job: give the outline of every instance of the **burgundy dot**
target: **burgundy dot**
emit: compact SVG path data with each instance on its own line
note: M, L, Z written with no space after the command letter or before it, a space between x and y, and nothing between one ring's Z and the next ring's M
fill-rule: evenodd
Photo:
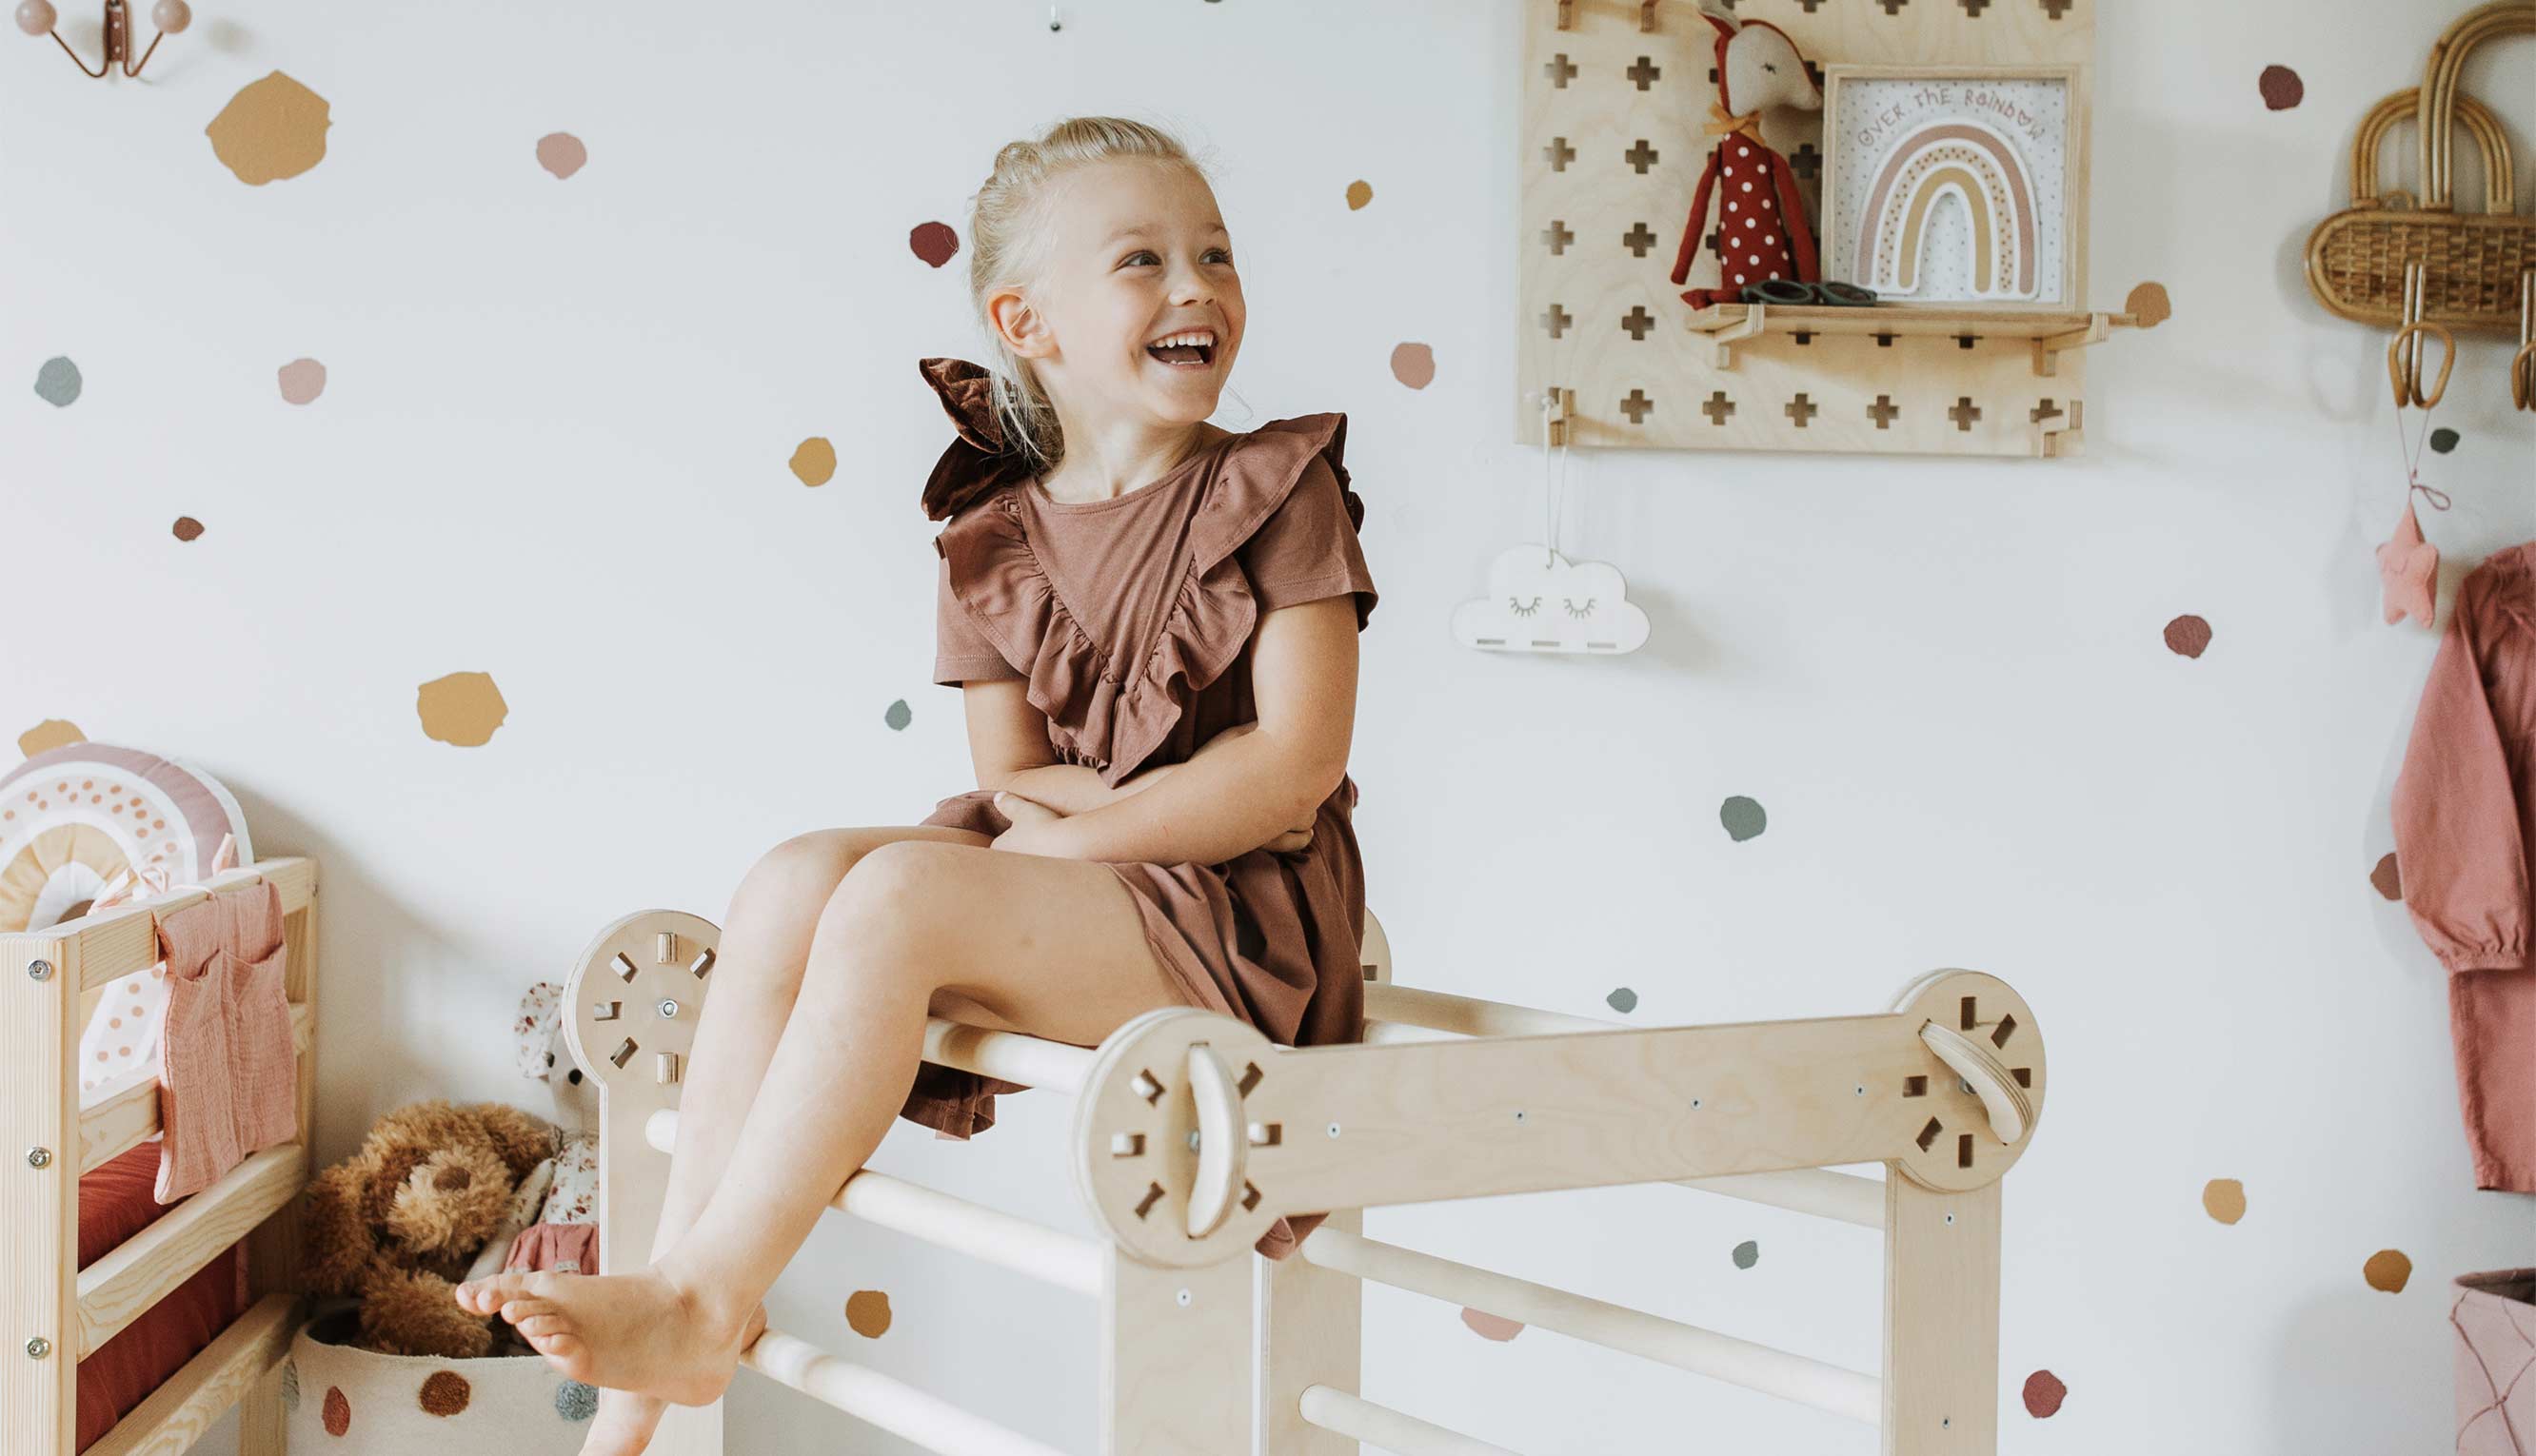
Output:
M350 1420L349 1400L339 1387L329 1385L323 1402L322 1419L325 1430L331 1435L342 1437L348 1432Z
M2029 1415L2037 1419L2050 1418L2060 1409L2067 1393L2065 1384L2049 1369L2038 1369L2028 1376L2023 1386L2023 1401Z
M456 1372L444 1369L436 1371L426 1378L419 1393L419 1404L424 1413L443 1418L454 1416L464 1411L470 1403L472 1391L468 1381Z
M2297 107L2304 98L2304 84L2298 73L2286 66L2275 64L2266 67L2260 75L2257 88L2268 109L2278 111Z
M946 224L936 222L926 222L911 230L910 245L916 255L929 266L937 269L943 266L959 251L959 240L956 231Z

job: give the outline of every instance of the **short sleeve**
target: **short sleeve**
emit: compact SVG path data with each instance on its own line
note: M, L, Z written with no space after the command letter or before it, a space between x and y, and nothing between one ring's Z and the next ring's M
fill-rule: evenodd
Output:
M937 561L937 651L932 681L941 685L957 685L970 680L1024 677L996 650L978 627L952 589L948 557Z
M1277 608L1329 597L1354 594L1360 631L1363 629L1378 599L1339 476L1325 458L1313 456L1284 500L1236 550L1261 615Z

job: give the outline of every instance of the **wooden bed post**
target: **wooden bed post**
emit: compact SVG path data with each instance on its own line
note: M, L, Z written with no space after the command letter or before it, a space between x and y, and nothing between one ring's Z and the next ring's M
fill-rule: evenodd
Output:
M653 1112L675 1108L718 944L719 927L699 917L679 912L650 911L627 916L601 930L572 972L565 990L567 1044L579 1066L599 1086L599 1245L602 1273L626 1273L648 1262L665 1199L669 1156L650 1145L646 1129ZM723 1456L722 1403L706 1407L669 1406L646 1456Z
M1303 1391L1316 1384L1352 1395L1362 1395L1363 1282L1356 1277L1320 1267L1296 1254L1281 1260L1261 1259L1263 1432L1258 1456L1360 1456L1360 1442L1303 1420L1300 1409ZM1361 960L1365 984L1390 984L1393 979L1390 947L1380 924L1368 909ZM1333 1210L1321 1226L1359 1235L1363 1232L1362 1209Z
M74 1456L76 1445L77 1202L74 1189L81 1166L75 1058L81 1030L76 1011L82 982L75 941L55 935L0 936L0 1289L13 1295L0 1333L0 1431L7 1431L9 1450L35 1456Z
M316 926L318 885L312 878L307 905L284 918L285 995L289 1002L306 1008L305 1024L312 1029L308 1041L297 1048L295 1102L301 1183L313 1176L317 997L319 984ZM250 1302L276 1293L300 1295L304 1287L300 1262L302 1199L293 1198L247 1236ZM238 1456L286 1456L283 1365L278 1363L251 1386L239 1401ZM293 1327L305 1313L303 1300L292 1316Z
M1885 1260L1882 1450L1886 1456L1993 1456L1997 1449L1998 1308L2000 1282L2000 1184L1995 1181L1972 1191L1941 1192L1922 1187L1894 1165L1888 1169Z

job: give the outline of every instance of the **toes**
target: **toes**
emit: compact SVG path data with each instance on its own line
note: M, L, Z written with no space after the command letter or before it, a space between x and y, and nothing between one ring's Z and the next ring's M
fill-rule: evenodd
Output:
M460 1304L471 1312L482 1315L492 1314L505 1301L531 1292L530 1274L500 1274L463 1284L457 1287L457 1298Z
M552 1300L525 1297L511 1299L499 1305L499 1313L503 1319L516 1325L531 1317L557 1312L559 1306Z
M513 1321L523 1337L535 1342L540 1338L569 1333L572 1327L565 1317L558 1313L540 1313Z

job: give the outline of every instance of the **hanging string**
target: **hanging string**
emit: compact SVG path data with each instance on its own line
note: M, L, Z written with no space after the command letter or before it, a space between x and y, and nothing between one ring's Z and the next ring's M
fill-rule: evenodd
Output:
M2430 435L2432 411L2426 408L2421 411L2421 429L2411 440L2407 440L2403 424L2404 409L2399 405L2394 413L2394 422L2400 458L2405 468L2407 483L2407 499L2417 491L2438 510L2444 511L2451 509L2452 499L2448 494L2421 481L2419 477L2419 463L2422 450Z
M1551 438L1551 427L1556 392L1546 388L1541 393L1543 408L1543 430L1545 476L1545 548L1549 554L1545 561L1546 567L1553 563L1557 553L1559 513L1565 490L1570 446L1563 432L1556 448L1556 468L1553 479Z

